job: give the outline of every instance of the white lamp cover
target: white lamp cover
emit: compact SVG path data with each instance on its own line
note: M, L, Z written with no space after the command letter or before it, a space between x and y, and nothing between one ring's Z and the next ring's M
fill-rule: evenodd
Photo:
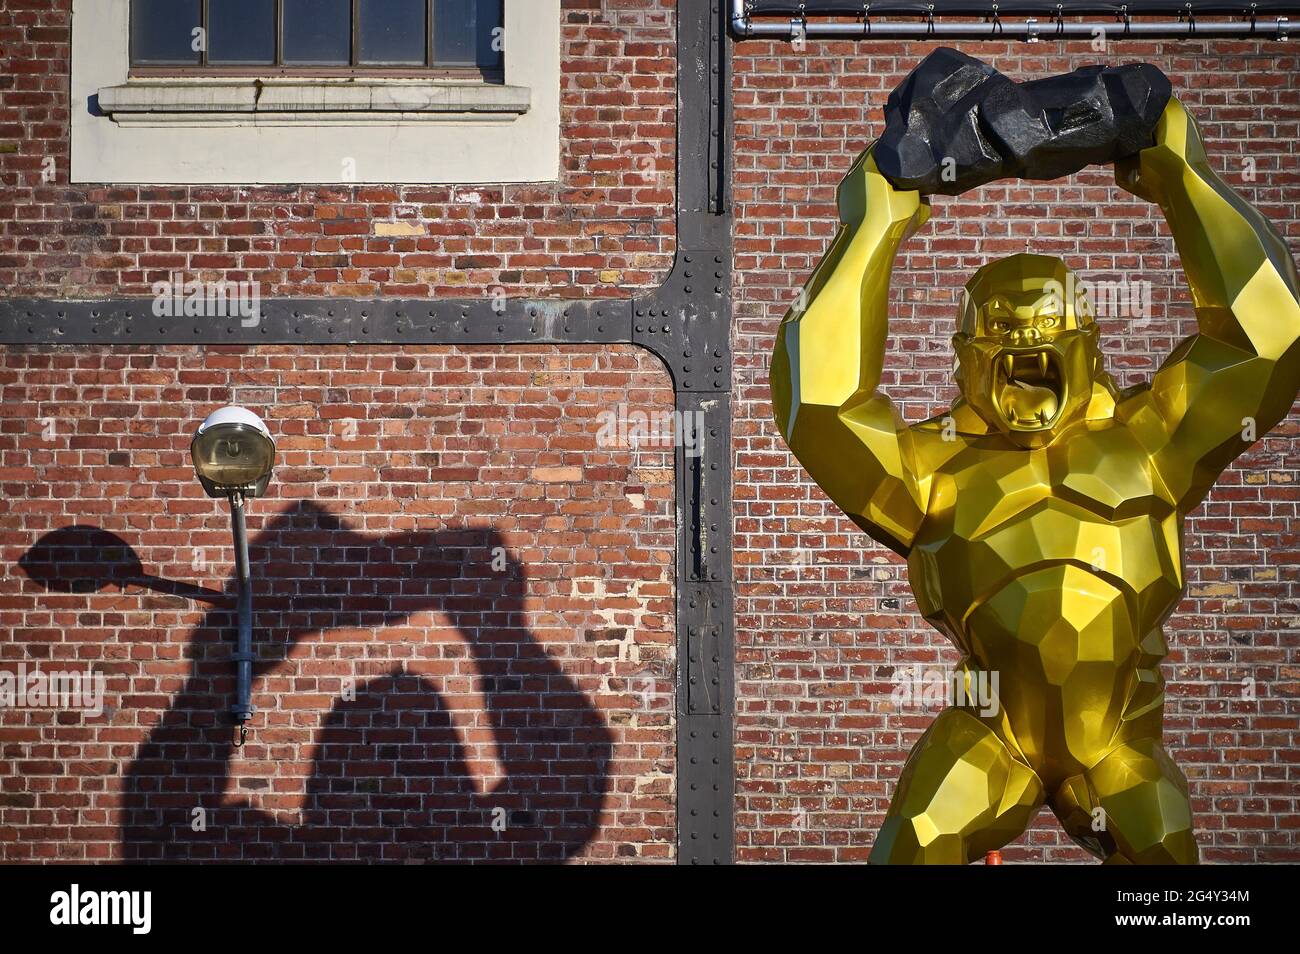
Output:
M201 434L211 427L223 424L241 424L255 428L270 439L271 435L269 430L260 418L253 412L245 408L237 406L227 406L211 413L202 423L196 431L196 436Z

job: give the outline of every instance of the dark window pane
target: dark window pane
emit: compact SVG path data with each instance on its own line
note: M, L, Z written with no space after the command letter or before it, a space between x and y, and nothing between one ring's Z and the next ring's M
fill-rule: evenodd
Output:
M194 41L192 31L201 25L201 0L132 0L130 8L131 55L133 63L144 65L163 64L198 64L201 55L191 47Z
M368 64L411 65L424 65L426 56L427 12L425 0L360 0L359 61Z
M331 65L349 65L351 52L351 0L284 0L283 45L285 63Z
M209 0L209 62L215 64L272 64L275 58L275 0Z
M472 66L498 68L502 65L503 27L503 0L435 0L433 36L434 42L434 64L440 66Z

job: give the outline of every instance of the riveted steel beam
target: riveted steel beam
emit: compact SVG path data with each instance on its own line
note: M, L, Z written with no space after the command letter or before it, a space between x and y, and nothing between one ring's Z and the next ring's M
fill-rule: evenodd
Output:
M631 343L629 300L485 299L468 300L374 299L269 299L261 302L256 316L219 318L155 315L155 299L56 301L25 299L0 299L0 344L124 344L147 345L184 344L534 344Z

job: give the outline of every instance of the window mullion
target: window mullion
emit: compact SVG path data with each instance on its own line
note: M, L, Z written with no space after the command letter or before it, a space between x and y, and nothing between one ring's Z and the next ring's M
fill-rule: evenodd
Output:
M428 0L426 10L426 29L425 33L426 47L426 57L425 64L426 68L434 68L434 42L435 18L435 0Z
M350 39L351 45L350 66L355 70L359 65L359 33L360 11L360 0L352 0L351 7Z
M276 68L282 68L284 64L283 57L284 23L284 0L275 0L275 45L274 64Z

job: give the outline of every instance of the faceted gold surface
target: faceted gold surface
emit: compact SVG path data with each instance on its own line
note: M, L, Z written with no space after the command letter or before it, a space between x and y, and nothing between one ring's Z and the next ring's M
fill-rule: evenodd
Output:
M961 397L947 414L909 427L878 388L884 358L890 273L899 244L926 221L930 209L920 193L897 190L879 173L868 148L838 190L841 230L778 331L771 378L775 418L790 448L828 495L867 533L905 557L920 611L961 649L967 679L997 673L997 706L958 705L944 711L911 751L870 859L877 863L965 863L1016 838L1046 802L1075 841L1108 861L1187 864L1198 860L1185 778L1161 746L1164 695L1158 667L1167 650L1161 627L1184 590L1182 524L1227 464L1286 415L1300 389L1300 308L1295 268L1283 241L1261 215L1223 183L1208 166L1198 129L1181 104L1172 99L1160 120L1154 146L1115 167L1120 186L1161 207L1176 241L1195 305L1199 332L1179 345L1148 384L1121 392L1102 365L1095 319L1063 261L1022 254L985 266L969 282L954 343Z

